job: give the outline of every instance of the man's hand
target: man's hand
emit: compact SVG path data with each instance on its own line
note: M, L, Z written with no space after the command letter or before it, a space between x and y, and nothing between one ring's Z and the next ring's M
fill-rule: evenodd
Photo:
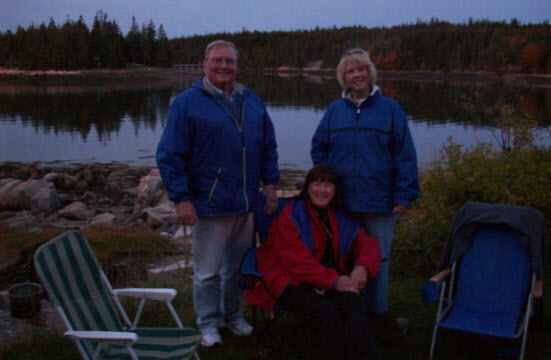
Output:
M270 215L275 211L277 210L278 204L278 200L276 190L274 185L266 185L262 188L261 192L266 198L266 202L264 208L264 213L269 216Z
M357 290L360 291L366 286L368 274L368 271L364 266L360 265L356 265L350 275L350 277L354 282L355 280Z
M356 285L356 281L352 280L350 277L343 275L337 279L335 286L335 290L341 292L350 292L359 293L359 292Z
M193 225L197 220L198 219L194 207L190 201L185 201L176 205L176 213L179 220L179 221L183 222L184 225Z
M409 209L404 205L398 205L393 208L393 213L405 213L409 211Z

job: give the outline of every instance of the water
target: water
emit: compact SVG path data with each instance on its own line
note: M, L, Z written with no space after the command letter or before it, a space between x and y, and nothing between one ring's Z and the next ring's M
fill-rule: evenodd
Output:
M191 85L191 80L157 88L138 88L66 87L0 86L0 162L26 162L55 163L61 165L116 162L134 165L155 166L155 151L166 120L168 106L172 98ZM491 111L492 106L510 105L516 118L531 117L537 120L542 129L549 129L551 122L551 89L497 84L454 84L406 81L380 81L383 93L397 100L407 115L421 166L428 166L451 135L456 143L470 146L480 141L496 143L496 114ZM274 124L279 148L279 163L282 168L307 169L311 166L309 154L311 138L327 106L339 96L340 90L335 78L288 77L248 75L239 80L256 91L264 101ZM550 144L550 139L546 138L543 143Z

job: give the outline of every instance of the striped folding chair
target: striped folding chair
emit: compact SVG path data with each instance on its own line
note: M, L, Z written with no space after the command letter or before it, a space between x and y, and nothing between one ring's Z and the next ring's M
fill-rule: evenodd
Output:
M178 360L189 359L193 356L199 360L196 350L201 338L200 332L195 329L184 328L171 302L176 294L175 289L140 289L134 288L114 290L105 275L85 238L78 232L67 232L51 240L39 247L35 253L34 260L35 269L51 300L57 308L68 330L65 334L74 340L84 360L114 359L151 360L155 359ZM172 328L137 328L146 300L161 301L165 302L178 327ZM117 296L128 296L141 299L140 303L133 322L129 319Z

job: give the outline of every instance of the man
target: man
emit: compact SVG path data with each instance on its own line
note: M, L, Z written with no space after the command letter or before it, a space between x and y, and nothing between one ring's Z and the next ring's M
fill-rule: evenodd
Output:
M218 328L225 326L236 335L250 335L254 329L243 318L241 307L243 291L239 286L239 270L241 259L253 241L253 212L260 185L268 200L264 209L268 215L278 207L275 185L279 179L277 147L272 123L260 98L249 89L235 82L237 70L238 52L233 43L217 40L207 46L203 63L205 77L198 80L193 86L176 97L170 105L167 123L157 149L157 162L169 198L175 203L177 216L184 225L193 225L193 260L194 264L193 297L198 326L203 334L202 345L211 346L223 343Z

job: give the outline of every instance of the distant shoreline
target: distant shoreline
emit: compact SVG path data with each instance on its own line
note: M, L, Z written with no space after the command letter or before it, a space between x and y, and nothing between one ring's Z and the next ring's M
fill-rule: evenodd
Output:
M431 71L390 71L378 70L377 75L380 80L400 80L423 81L439 81L462 82L489 83L501 81L507 83L515 83L524 82L532 86L551 86L551 74L520 74L518 73L498 74L487 72L453 72ZM309 69L287 68L268 68L260 71L265 74L274 75L297 75L312 76L335 77L335 69Z
M171 69L155 68L131 69L112 70L108 69L95 69L70 71L42 70L13 70L0 68L0 85L21 84L46 85L52 84L59 85L71 85L110 84L146 86L161 85L180 80L193 80L203 75L183 74ZM427 81L461 83L485 83L502 82L506 84L525 84L531 86L551 87L551 74L498 74L486 72L471 72L411 71L388 71L378 70L378 79L383 80ZM244 74L260 74L280 76L315 76L335 78L335 69L305 69L287 68L242 69Z

